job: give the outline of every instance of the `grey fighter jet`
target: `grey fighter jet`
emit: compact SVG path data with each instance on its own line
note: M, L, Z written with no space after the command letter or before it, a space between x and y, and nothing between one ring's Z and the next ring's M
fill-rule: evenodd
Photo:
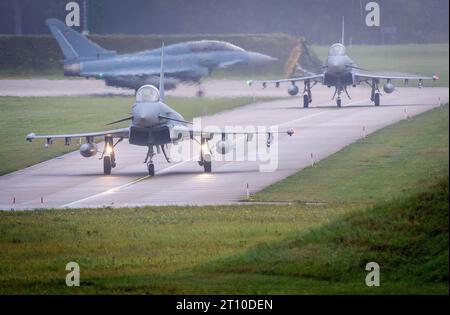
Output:
M307 76L287 79L262 81L249 81L246 83L250 86L255 83L261 83L264 89L269 83L273 83L277 88L282 83L289 83L288 92L292 97L299 93L299 87L295 84L298 82L304 82L303 97L303 105L306 109L312 101L312 96L311 89L319 83L329 87L334 87L335 91L332 99L336 99L337 107L341 107L342 103L341 95L344 91L349 99L350 97L347 88L351 86L355 87L360 84L365 83L371 87L371 100L375 106L379 106L381 93L379 87L381 82L384 81L383 89L385 93L389 94L395 92L395 87L392 81L397 80L403 80L407 85L410 80L414 80L418 81L418 86L422 88L423 80L439 80L438 76L407 75L403 74L395 75L369 72L362 69L346 54L346 49L344 45L344 19L342 25L342 36L341 43L336 43L331 46L325 64L322 68L323 72L318 74L312 73L307 73Z
M147 84L157 87L159 83L159 57L161 53L160 48L136 53L119 55L114 51L106 50L58 20L53 18L45 20L51 32L57 41L65 57L64 64L64 75L69 76L76 76L103 79L107 85L135 89ZM262 54L248 51L227 42L207 40L185 42L166 46L166 72L165 89L175 88L178 82L184 82L199 83L201 78L209 75L213 70L239 64L264 64L278 59Z
M72 138L85 138L86 142L80 146L80 152L83 157L92 157L98 153L95 138L104 138L104 146L102 154L104 175L109 175L116 164L115 146L124 139L128 139L130 144L149 147L144 163L146 162L149 176L154 176L155 172L153 161L153 156L161 151L170 164L170 158L166 152L168 144L173 144L185 140L195 140L200 146L199 165L203 167L206 173L210 173L212 169L212 152L208 142L218 133L222 139L216 143L217 153L225 155L234 147L227 137L231 136L242 135L250 141L254 134L259 134L260 132L249 133L245 132L228 130L213 131L204 129L196 129L192 123L185 120L180 114L164 103L164 45L161 49L161 65L159 77L159 90L151 85L145 85L138 89L130 117L111 122L110 124L131 120L131 127L98 132L69 134L45 135L38 135L31 133L27 135L26 140L31 142L35 139L45 139L47 147L53 143L53 139L58 138L65 139L65 144L69 145ZM264 133L267 138L267 146L269 147L273 139L273 132L269 131ZM283 132L290 136L294 135L294 130L290 128Z

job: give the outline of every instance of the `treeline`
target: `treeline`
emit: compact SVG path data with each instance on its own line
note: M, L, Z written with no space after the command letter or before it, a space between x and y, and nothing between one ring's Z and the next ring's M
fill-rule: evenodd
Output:
M448 42L449 16L449 0L257 0L131 0L127 1L117 0L86 0L88 16L88 27L92 34L238 34L257 33L284 33L307 38L309 42L317 44L329 44L340 39L341 17L346 16L347 40L357 44L400 43L423 43ZM83 10L84 0L1 0L0 5L0 34L48 34L44 21L49 17L64 19L66 15L65 6L68 1L77 1ZM366 10L366 3L376 1L381 7L381 27L369 27L365 24Z

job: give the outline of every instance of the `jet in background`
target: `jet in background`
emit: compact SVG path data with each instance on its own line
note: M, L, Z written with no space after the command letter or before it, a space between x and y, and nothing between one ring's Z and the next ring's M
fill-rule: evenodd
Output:
M249 142L254 134L259 134L259 132L219 131L197 130L177 112L164 102L164 45L160 50L160 59L159 90L152 85L145 85L138 89L131 112L131 116L111 123L112 124L128 120L132 122L130 127L99 132L70 134L38 135L31 133L25 139L30 142L35 139L46 139L46 146L51 145L54 138L64 138L66 146L70 144L72 138L85 138L86 142L80 147L80 154L84 157L92 157L98 153L95 138L104 138L105 143L101 157L103 161L103 170L105 175L110 175L112 170L116 165L115 146L124 139L128 139L130 144L149 148L144 162L147 163L148 174L153 177L155 173L153 158L156 153L162 152L170 164L170 158L167 153L167 145L174 144L184 140L194 140L200 145L199 165L203 167L206 173L210 173L212 169L212 151L208 143L218 133L222 139L216 143L217 153L225 155L233 148L233 144L228 141L227 136L243 135ZM271 146L272 132L267 132L267 146ZM291 136L295 133L292 128L284 132Z
M358 66L346 53L346 49L344 45L344 19L342 25L342 36L341 43L336 43L331 46L325 64L322 68L323 72L319 74L310 73L306 76L287 79L262 81L247 81L249 87L254 83L261 83L264 89L268 83L274 83L277 88L282 83L292 83L288 88L288 93L292 96L299 94L299 89L295 82L304 82L303 97L303 105L306 109L312 101L312 95L311 90L316 84L321 83L329 87L334 87L335 91L332 99L336 99L337 107L341 107L342 103L341 95L344 91L350 100L350 98L347 87L349 86L355 87L360 84L365 83L371 87L371 100L375 106L379 106L381 93L379 88L381 81L386 81L383 86L384 93L390 94L395 91L395 87L392 81L397 80L403 80L407 85L411 79L417 81L420 88L423 84L423 80L439 80L439 76L402 75L392 75L365 71Z
M64 75L103 79L108 86L123 87L138 90L141 86L149 84L155 86L159 85L159 66L161 50L157 49L128 54L118 54L114 51L106 50L57 19L52 18L45 21L57 41L65 57L64 64ZM226 68L238 64L264 64L278 59L259 53L247 51L230 43L219 41L203 40L186 42L170 45L165 47L166 59L166 79L164 83L166 89L174 89L179 82L199 83L201 78L210 75L213 70Z

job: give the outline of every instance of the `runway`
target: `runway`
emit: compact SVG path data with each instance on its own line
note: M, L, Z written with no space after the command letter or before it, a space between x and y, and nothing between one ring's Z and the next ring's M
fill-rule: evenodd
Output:
M77 151L7 175L0 177L0 209L8 210L13 209L102 207L106 206L119 207L154 205L210 205L238 203L246 198L247 183L251 194L311 165L312 159L319 161L366 135L386 126L429 110L448 100L449 88L399 88L394 94L382 96L382 106L375 108L369 100L369 90L364 88L351 89L352 100L344 99L343 108L338 109L330 99L333 91L324 87L317 87L314 91L312 108L302 109L300 97L284 99L266 103L257 103L203 118L202 125L237 126L266 126L279 125L279 129L295 128L297 132L293 137L279 136L277 167L275 172L259 172L260 162L213 162L213 174L205 174L196 161L185 161L169 165L160 154L155 160L156 177L148 177L143 162L147 148L132 146L125 141L117 146L116 152L118 165L111 176L103 176L102 171L102 162L96 158L83 159Z

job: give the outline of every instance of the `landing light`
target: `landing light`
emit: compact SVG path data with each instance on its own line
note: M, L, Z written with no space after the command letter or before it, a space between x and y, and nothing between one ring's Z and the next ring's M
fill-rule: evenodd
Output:
M202 152L208 152L209 150L209 148L207 144L203 144L201 147Z
M107 146L105 150L106 154L109 155L113 152L113 151L112 147L108 146Z

